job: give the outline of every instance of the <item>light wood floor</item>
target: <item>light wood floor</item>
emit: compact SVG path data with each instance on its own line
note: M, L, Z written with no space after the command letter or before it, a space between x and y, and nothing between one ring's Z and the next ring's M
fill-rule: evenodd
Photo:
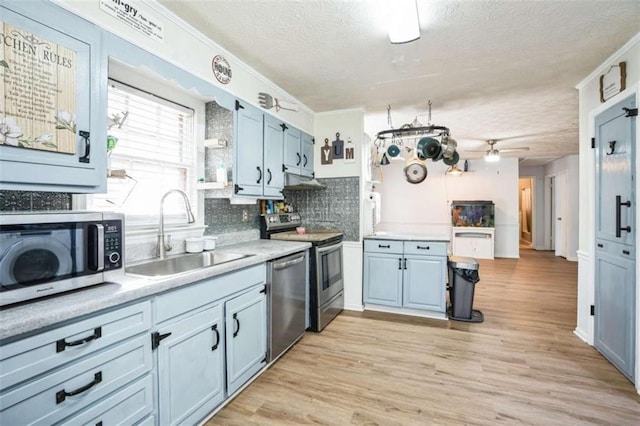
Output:
M485 425L506 424L571 425L582 424L640 425L640 397L629 382L597 352L575 336L577 264L555 257L552 253L523 250L520 259L502 259L480 262L480 282L477 286L474 307L483 310L486 322L479 324L438 321L375 313L342 313L321 334L309 333L280 360L209 421L206 425L305 424L362 425L455 425L460 424Z

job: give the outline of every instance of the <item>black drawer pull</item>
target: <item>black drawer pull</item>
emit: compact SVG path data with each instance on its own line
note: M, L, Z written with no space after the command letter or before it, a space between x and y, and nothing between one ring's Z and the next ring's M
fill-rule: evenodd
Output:
M630 255L630 251L626 250L623 250L622 253L626 255Z
M403 264L403 269L405 269L406 271L407 267L407 260L405 257Z
M381 248L386 248L388 249L392 247L390 245L386 245L378 244L378 247Z
M238 334L240 330L240 322L238 318L237 317L237 313L234 313L233 315L233 319L235 322L237 326L237 328L234 332L233 335L234 339Z
M416 245L417 249L424 250L430 250L430 246L421 246L417 245L417 247Z
M402 258L397 259L399 260L399 262L398 269L401 270L402 268Z
M599 243L598 242L597 247L602 248L603 248L603 244Z
M97 339L101 337L101 327L96 327L93 334L85 338L74 341L68 342L67 343L65 339L61 339L56 342L56 352L60 352L64 351L67 346L77 346L91 341Z
M85 392L102 381L102 375L101 371L94 374L94 380L86 385L79 388L73 391L67 392L63 389L56 393L56 403L59 404L65 401L66 397L78 395L79 394Z
M217 328L217 324L215 324L210 328L215 332L216 336L216 340L215 344L211 347L211 350L214 351L218 348L220 341L220 334Z

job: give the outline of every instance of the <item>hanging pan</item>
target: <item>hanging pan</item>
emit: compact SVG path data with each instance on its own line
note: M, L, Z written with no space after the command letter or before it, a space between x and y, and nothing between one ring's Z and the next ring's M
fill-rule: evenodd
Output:
M417 150L414 150L414 156L409 160L404 168L404 172L407 182L414 184L422 183L426 178L428 173L426 165L418 158L417 154Z
M459 153L456 151L454 151L452 156L448 158L446 157L443 158L443 162L448 166L452 166L458 163L459 159Z
M421 138L416 147L420 152L421 150L423 158L433 158L439 155L441 149L441 145L439 141L433 138L429 137Z

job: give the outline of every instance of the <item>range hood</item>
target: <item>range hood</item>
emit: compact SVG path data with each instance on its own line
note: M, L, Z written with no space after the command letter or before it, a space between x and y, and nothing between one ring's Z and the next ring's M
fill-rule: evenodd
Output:
M314 178L305 177L303 176L286 173L285 176L285 182L284 189L289 190L313 190L326 189L326 185L323 184Z

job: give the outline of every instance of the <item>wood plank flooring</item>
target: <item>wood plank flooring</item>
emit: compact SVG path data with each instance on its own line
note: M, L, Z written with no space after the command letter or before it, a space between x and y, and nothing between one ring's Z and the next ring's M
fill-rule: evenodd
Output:
M483 425L506 424L565 425L585 424L640 425L640 398L633 385L596 351L575 337L577 264L554 257L553 253L522 250L520 259L480 260L480 282L476 287L474 307L484 312L485 322L480 324L432 320L378 313L342 313L321 334L309 333L273 366L209 421L206 425L290 425L313 424L342 425Z

